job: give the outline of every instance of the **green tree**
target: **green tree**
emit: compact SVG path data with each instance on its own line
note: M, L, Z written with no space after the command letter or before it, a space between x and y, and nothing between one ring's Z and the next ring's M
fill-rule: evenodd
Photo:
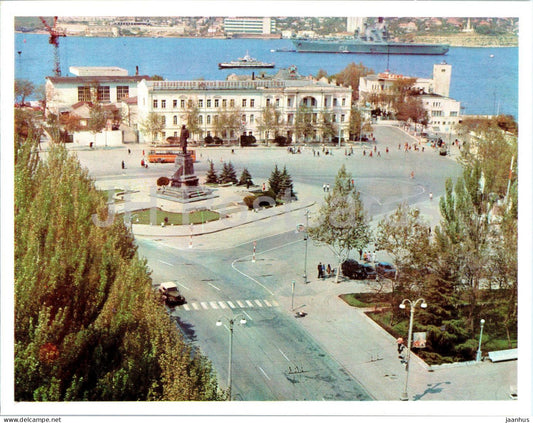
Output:
M242 172L237 185L253 185L252 175L250 173L247 168L244 168Z
M155 142L155 141L164 128L163 116L158 114L154 112L150 112L145 119L140 122L140 129L143 134L152 136L150 141Z
M288 172L286 166L284 166L283 170L280 175L280 179L278 196L286 201L291 201L295 199L293 188L293 182L292 178Z
M237 184L238 182L233 164L230 162L228 163L224 162L222 171L221 172L219 178L219 182L224 184L227 183Z
M209 168L206 174L206 179L205 183L210 184L214 184L218 183L219 179L215 170L214 163L212 160L209 160Z
M331 192L327 194L316 218L308 232L310 238L319 243L327 245L338 258L338 263L336 275L336 283L338 279L342 262L347 259L351 250L366 248L371 238L371 232L366 212L360 198L360 194L352 184L352 178L343 164L337 175Z
M107 116L102 106L99 102L94 102L96 103L91 103L89 111L89 115L88 128L93 134L96 141L96 134L101 132L106 126Z
M272 171L270 176L268 180L269 188L274 194L277 197L281 190L282 184L282 174L277 165L276 163L274 170Z
M304 105L306 104L301 104L298 109L295 115L294 120L293 128L294 132L296 138L304 138L305 141L314 134L315 128L313 120L312 111L309 106Z
M320 129L322 133L323 138L331 140L336 136L338 136L338 127L333 122L333 114L329 112L321 112L320 121Z
M260 132L265 134L265 141L268 146L268 138L276 138L280 133L283 126L283 121L281 116L281 112L272 104L267 104L263 109L260 117L258 118L257 127Z
M350 114L349 129L350 139L357 139L360 135L362 131L363 118L359 109L354 106L352 106Z
M199 122L199 118L200 114L199 109L196 103L191 102L187 104L187 108L186 119L187 123L186 125L191 135L194 134L198 134L200 138L204 134Z

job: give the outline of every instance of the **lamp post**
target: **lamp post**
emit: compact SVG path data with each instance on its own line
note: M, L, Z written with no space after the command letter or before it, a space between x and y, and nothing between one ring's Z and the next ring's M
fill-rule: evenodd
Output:
M292 294L291 307L291 311L295 310L294 309L294 298L295 286L295 282L293 279L292 284Z
M305 213L306 219L305 236L304 234L305 246L304 269L303 277L304 279L304 283L307 283L307 263L308 243L308 230L309 210L307 209Z
M410 300L406 299L403 300L399 307L401 309L406 309L406 303L409 303L410 307L410 317L408 337L407 355L406 362L406 374L405 385L404 390L400 398L403 401L407 401L409 397L408 396L408 383L410 362L410 358L412 337L412 332L415 308L419 302L421 308L426 308L427 304L423 298L418 298L414 303Z
M478 349L476 355L476 362L482 361L481 360L482 353L481 349L481 346L483 330L484 325L485 321L486 320L482 319L480 321L480 332Z
M233 317L229 319L225 317L224 318L228 323L230 327L226 327L229 332L229 347L228 370L228 401L231 401L232 381L232 358L233 336L233 327L238 318L241 319L237 322L241 325L246 324L246 320L242 314ZM222 326L223 324L222 319L220 319L216 322L216 326Z

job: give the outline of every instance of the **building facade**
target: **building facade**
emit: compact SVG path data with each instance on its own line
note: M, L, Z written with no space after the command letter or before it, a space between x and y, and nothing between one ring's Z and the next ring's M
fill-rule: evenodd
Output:
M449 132L452 126L459 122L461 106L459 102L449 97L452 68L448 63L434 64L432 78L414 78L412 89L419 94L423 105L428 115L428 127L435 132ZM378 74L372 74L360 78L359 93L359 100L361 105L369 105L373 108L378 107L385 111L395 112L391 108L390 96L397 95L396 90L398 80L412 78L412 77L386 72Z
M274 134L263 125L265 110L270 106L279 113L281 123L278 129L278 135L290 137L294 140L319 141L326 139L322 123L324 116L328 116L337 137L348 138L351 104L351 88L340 87L326 82L296 77L294 68L291 76L266 79L251 78L242 80L185 81L141 81L138 86L138 103L139 125L153 112L163 117L164 128L154 141L148 134L141 134L141 140L145 142L155 141L160 142L169 137L179 136L181 126L186 124L193 107L197 114L198 131L192 135L192 139L200 140L209 135L234 140L243 134L255 136L257 140L274 139ZM240 124L223 134L218 120L228 113L238 113ZM308 114L312 129L305 136L301 136L296 128L296 121L302 113Z
M229 17L224 19L224 32L227 34L272 34L275 30L275 21L269 17L259 17L255 18L251 17Z

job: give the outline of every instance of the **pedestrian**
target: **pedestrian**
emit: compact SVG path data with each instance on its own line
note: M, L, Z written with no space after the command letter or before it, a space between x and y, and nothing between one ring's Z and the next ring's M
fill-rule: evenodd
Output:
M327 272L329 278L331 275L331 273L332 269L330 264L328 262L327 268Z
M142 155L144 156L145 155L145 151L143 149L142 151Z
M388 155L389 151L388 147L386 147L386 148L386 152Z
M377 150L377 146L374 146L374 152L378 151Z
M372 149L369 154L370 157L373 157Z
M317 267L318 273L318 278L320 279L322 276L322 264L320 261Z
M401 144L399 142L398 146L398 150L402 149L401 148Z
M361 249L359 249L359 253L360 259L361 261L362 259L363 250Z
M426 147L422 146L422 152L424 152L425 148Z
M141 167L144 167L145 163L144 159L141 159Z
M326 192L326 185L324 182L323 187L323 191Z
M363 150L363 155L366 156L366 150Z
M380 151L378 151L377 154L378 157L381 157Z
M123 160L121 164L123 170L124 168L125 170L125 163Z
M131 151L128 147L128 155L132 154L131 153Z
M414 179L414 171L411 171L410 178L413 179Z
M326 191L329 192L330 190L330 186L328 183L326 186Z
M432 200L433 199L433 195L431 191L429 194L429 199Z

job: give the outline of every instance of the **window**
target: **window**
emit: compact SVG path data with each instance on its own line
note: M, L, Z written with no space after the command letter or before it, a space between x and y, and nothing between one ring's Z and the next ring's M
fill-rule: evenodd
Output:
M247 105L247 101L246 99L242 99L242 107L246 107Z
M174 137L178 137L178 135L177 131L174 131L173 135Z
M97 89L97 100L100 101L110 101L110 87L108 86L99 86Z
M163 127L164 126L166 126L166 117L163 115L161 119Z
M185 101L183 98L180 102L180 106L181 108L185 108Z
M210 124L211 122L211 115L207 115L206 120L207 124Z
M270 100L268 97L266 100L266 106L270 106Z
M246 124L246 116L244 113L241 117L241 120L243 124Z
M158 108L158 101L159 100L155 99L153 101L153 108Z
M86 86L78 86L78 101L91 101L91 96L90 87Z
M292 113L287 115L287 123L290 125L292 125L294 120L294 116Z
M346 98L342 98L342 106L345 106L346 104Z
M218 108L219 106L219 101L220 100L216 99L215 98L214 103L215 108Z
M341 122L344 122L345 120L345 115L343 114L341 114Z
M287 101L287 107L291 107L291 98L288 98Z
M206 102L207 108L211 108L211 99L208 99Z
M198 122L199 124L203 124L203 115L199 115L198 118Z
M198 102L198 106L199 108L203 108L203 99L199 99Z
M187 107L192 108L193 106L193 100L191 99L189 99L187 103Z
M166 137L166 132L162 131L164 132L161 132L162 136L163 141Z
M276 98L276 106L279 107L280 103L280 99L278 98Z
M337 122L337 117L334 113L332 116L332 122Z
M214 118L214 124L217 125L219 120L219 119L218 115L215 115Z
M254 99L250 99L250 106L253 107L255 106L255 100Z
M328 105L328 101L326 97L324 100L324 107L327 107Z
M178 124L178 117L179 116L175 115L173 117L173 124L176 125Z
M129 86L118 86L116 87L117 93L117 101L121 100L122 99L129 98Z
M230 99L230 106L231 108L235 107L235 101L234 99Z
M251 124L253 124L255 120L255 118L253 114L251 114L249 120Z
M450 116L458 116L458 112L456 111L451 111L450 114Z
M227 107L227 99L223 99L222 101L222 105L223 107Z
M177 108L178 104L177 100L175 98L173 101L173 108Z
M337 105L337 98L333 98L333 107L336 107Z
M166 108L166 101L167 100L163 99L161 101L161 108L164 108L162 109Z

